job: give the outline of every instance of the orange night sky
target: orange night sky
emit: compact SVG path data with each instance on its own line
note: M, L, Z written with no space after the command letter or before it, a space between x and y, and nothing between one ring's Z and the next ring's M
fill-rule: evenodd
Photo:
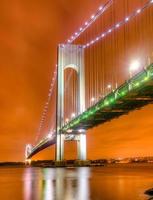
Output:
M57 1L41 0L34 1L28 0L1 0L0 3L0 67L0 83L1 87L0 92L0 132L1 136L0 145L0 161L23 161L25 144L34 142L38 128L44 104L47 98L49 86L56 61L57 44L66 40L104 1L100 0L55 0ZM87 136L88 158L120 157L153 155L153 119L152 115L153 109L153 105L149 105L140 110L132 112L126 115L93 129L88 132ZM34 157L36 159L54 159L54 146L45 150ZM65 148L66 158L75 158L75 145L71 144L67 144Z

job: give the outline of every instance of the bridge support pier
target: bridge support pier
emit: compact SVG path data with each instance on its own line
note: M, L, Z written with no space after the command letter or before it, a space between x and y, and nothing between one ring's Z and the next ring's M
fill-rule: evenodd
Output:
M56 147L56 161L58 162L59 161L63 161L64 159L64 142L65 138L64 134L59 133L58 135L57 133Z
M86 159L86 134L85 133L81 133L79 136L79 140L77 140L77 144L78 156L78 160L80 160L85 161Z
M78 156L77 154L77 159L82 161L86 161L86 133L81 133L79 134L78 134L75 140L77 140L77 150ZM65 135L63 134L59 134L57 135L56 150L56 161L59 162L64 160L64 147Z

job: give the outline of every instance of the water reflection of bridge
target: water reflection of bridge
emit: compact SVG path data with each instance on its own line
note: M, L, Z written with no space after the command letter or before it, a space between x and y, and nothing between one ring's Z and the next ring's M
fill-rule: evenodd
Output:
M90 169L88 168L80 168L73 170L74 169L56 168L57 169L51 168L42 168L44 169L36 168L28 168L25 170L24 179L24 200L35 200L33 199L42 200L70 200L74 199L79 200L88 200L90 195L89 188Z

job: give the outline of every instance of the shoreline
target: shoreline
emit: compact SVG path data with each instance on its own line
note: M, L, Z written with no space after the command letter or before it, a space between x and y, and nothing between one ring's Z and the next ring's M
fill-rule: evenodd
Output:
M29 165L24 163L25 162L21 163L0 163L0 168L10 167L11 168L25 168L32 167L49 168L60 168L58 167L65 168L71 168L84 167L88 167L92 168L92 167L96 168L100 167L107 168L134 168L149 167L153 168L153 163L114 163L100 164L102 163L96 164L91 164L87 162L77 163L73 164L59 163L47 163L41 162L41 164L39 160L38 164L37 162L33 164L33 163Z

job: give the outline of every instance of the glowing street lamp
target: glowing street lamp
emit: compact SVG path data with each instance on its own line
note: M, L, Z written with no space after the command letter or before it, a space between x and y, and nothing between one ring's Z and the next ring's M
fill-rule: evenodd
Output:
M113 88L112 87L111 84L107 85L108 90L109 89Z
M94 102L95 100L95 98L93 96L91 99L91 102Z
M96 100L96 98L92 97L90 100L91 103L90 106L94 104Z
M108 84L106 90L107 88L107 94L111 92L112 88L112 85L110 84Z
M130 79L132 77L132 73L136 71L140 68L140 62L137 60L133 60L135 61L131 62L129 69Z
M75 113L72 113L71 116L73 119L75 117Z

